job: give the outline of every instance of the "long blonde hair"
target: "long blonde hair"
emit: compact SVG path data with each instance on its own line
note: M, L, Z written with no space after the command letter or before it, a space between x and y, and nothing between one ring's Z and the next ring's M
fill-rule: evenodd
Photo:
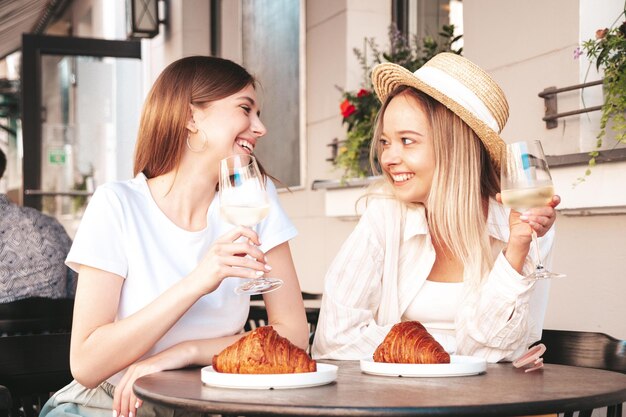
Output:
M479 282L491 268L494 262L487 230L486 215L489 198L494 197L500 188L498 173L495 169L484 146L472 129L455 114L433 98L411 87L400 86L390 94L378 113L370 154L370 158L374 172L380 173L374 163L374 158L380 159L382 149L380 139L383 129L383 117L390 101L401 93L407 93L416 98L429 118L435 154L435 169L429 195L426 204L427 219L433 240L450 251L454 257L462 261L466 275L470 280L470 284ZM386 180L392 181L385 172Z

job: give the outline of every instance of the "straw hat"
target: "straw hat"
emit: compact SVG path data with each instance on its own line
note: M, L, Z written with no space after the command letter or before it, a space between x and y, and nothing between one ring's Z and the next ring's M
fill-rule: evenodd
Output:
M440 102L457 115L474 130L485 146L495 166L499 171L502 152L506 144L499 135L509 117L509 107L503 91L487 73L469 60L453 53L440 53L434 57L413 73L394 63L384 63L377 65L372 72L372 80L374 88L380 100L385 103L387 96L398 87L404 85L416 88Z

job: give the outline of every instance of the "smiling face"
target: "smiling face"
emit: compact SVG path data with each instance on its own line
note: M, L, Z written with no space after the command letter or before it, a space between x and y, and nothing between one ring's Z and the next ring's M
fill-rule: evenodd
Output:
M431 188L436 165L435 153L429 118L423 109L424 105L413 95L406 90L394 97L388 104L383 115L381 136L379 140L379 160L382 168L391 184L398 199L407 203L426 203Z
M188 124L188 128L192 134L193 139L197 142L203 140L205 135L211 153L220 159L236 154L251 154L257 144L257 140L265 134L267 130L259 118L260 114L256 93L253 85L249 85L240 91L222 99L210 102L203 106L197 105L191 105L192 117Z

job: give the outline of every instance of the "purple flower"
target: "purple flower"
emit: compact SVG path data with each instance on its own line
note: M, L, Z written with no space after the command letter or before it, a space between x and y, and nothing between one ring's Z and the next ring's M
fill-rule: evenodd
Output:
M578 47L574 50L573 54L573 58L575 59L577 59L582 55L582 51L580 47Z

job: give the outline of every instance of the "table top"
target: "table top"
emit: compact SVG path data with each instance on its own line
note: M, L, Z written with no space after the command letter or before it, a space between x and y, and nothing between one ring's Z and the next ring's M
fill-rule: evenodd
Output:
M201 384L200 368L160 372L142 377L135 382L134 391L139 398L173 408L185 409L206 413L317 416L505 416L552 413L596 408L626 402L626 375L596 369L546 364L543 370L527 373L508 364L488 364L486 373L473 376L430 378L393 377L369 375L361 372L358 361L323 361L339 366L337 381L330 384L316 387L278 390L246 390L211 387Z

